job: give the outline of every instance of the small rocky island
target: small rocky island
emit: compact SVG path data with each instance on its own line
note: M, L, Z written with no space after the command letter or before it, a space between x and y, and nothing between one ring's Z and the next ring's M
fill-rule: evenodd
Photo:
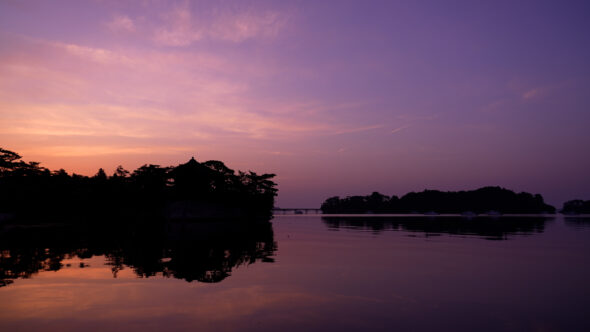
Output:
M534 195L526 192L516 193L510 190L499 187L484 187L476 190L448 192L433 190L425 190L421 192L411 192L399 198L395 195L391 197L375 192L367 196L350 196L345 198L335 197L328 198L321 206L322 212L326 214L363 214L368 213L385 214L390 213L457 214L534 214L555 213L555 208L545 203L542 196L538 194Z
M226 166L223 162L214 160L199 162L193 158L186 163L173 167L163 167L158 165L146 164L131 172L120 166L109 177L102 168L92 177L75 174L69 174L63 169L52 171L35 162L23 162L19 154L0 148L0 221L8 219L69 222L97 220L152 218L179 219L197 219L270 217L277 192L276 184L271 180L276 174L258 174L254 172L236 172Z

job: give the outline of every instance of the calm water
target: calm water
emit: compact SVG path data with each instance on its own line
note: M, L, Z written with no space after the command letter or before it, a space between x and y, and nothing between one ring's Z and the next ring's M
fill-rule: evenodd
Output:
M76 236L62 230L18 231L1 238L0 286L0 331L84 331L265 330L298 331L318 330L409 330L590 331L590 218L521 218L471 219L432 217L357 217L277 216L269 223L248 229L225 226L205 232L197 226L178 224L148 235L134 233L123 239L114 239L106 235Z

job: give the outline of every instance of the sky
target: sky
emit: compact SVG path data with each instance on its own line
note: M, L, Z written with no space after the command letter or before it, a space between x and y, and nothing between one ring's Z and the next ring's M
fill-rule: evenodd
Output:
M119 165L132 170L144 164L177 165L194 157L199 161L220 160L235 170L276 173L279 192L277 207L317 207L329 196L367 195L374 191L397 196L426 189L465 190L494 184L514 190L542 194L549 203L559 206L570 198L590 199L590 1L109 1L35 1L1 0L0 5L0 147L20 153L25 161L38 161L43 166L93 176L101 166L110 174Z

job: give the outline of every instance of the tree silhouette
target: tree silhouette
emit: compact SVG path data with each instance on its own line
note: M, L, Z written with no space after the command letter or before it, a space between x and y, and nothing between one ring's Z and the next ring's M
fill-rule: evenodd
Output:
M18 166L18 165L19 164L14 162L22 158L20 155L14 152L0 148L0 172L4 172L13 170L14 168Z
M562 208L559 212L566 214L590 214L590 200L586 201L582 200L571 200L564 203Z
M470 191L446 192L435 190L425 190L421 192L411 192L399 198L395 196L389 197L375 192L368 196L350 196L345 198L333 197L326 199L321 208L324 213L429 213L462 213L466 212L479 213L495 212L502 213L555 213L555 208L545 203L541 195L522 192L518 194L510 190L498 187L485 187Z
M146 164L130 172L119 166L110 178L101 167L94 176L88 177L75 174L70 175L63 169L52 172L35 162L24 163L17 153L0 148L0 211L12 212L25 217L58 217L65 221L76 215L92 212L99 219L104 216L123 213L131 214L168 216L178 206L175 202L183 202L184 208L190 207L192 217L199 218L199 213L211 216L216 214L269 216L277 193L276 184L271 180L275 174L258 174L254 172L235 172L220 161L213 160L200 163L193 158L186 163L173 167L164 167L152 164Z

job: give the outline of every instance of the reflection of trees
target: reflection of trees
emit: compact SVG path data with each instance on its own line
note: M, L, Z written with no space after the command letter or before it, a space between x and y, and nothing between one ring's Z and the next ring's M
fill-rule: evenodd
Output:
M578 228L590 228L590 216L578 216L574 217L568 216L564 218L566 225L567 225Z
M58 270L62 267L61 262L67 255L60 251L51 251L44 248L21 248L7 249L3 248L0 253L0 287L5 286L13 282L13 279L22 278L28 278L39 271L54 271Z
M377 232L385 230L397 230L423 233L427 236L432 235L446 234L465 235L472 235L482 237L491 240L503 240L508 239L508 236L517 234L524 235L543 232L547 221L555 219L551 217L477 217L471 218L438 216L436 217L322 217L323 222L331 229L337 229L342 228L360 230L371 230Z
M14 229L0 233L0 287L11 283L18 278L28 278L41 271L59 270L63 267L62 260L70 258L87 258L104 255L112 269L114 278L121 269L130 268L140 277L149 277L159 275L192 281L211 282L219 282L230 275L233 268L254 263L258 261L273 262L273 256L277 248L271 222L235 222L218 220L214 222L189 223L183 222L154 225L150 228L132 229L76 229L70 228Z

